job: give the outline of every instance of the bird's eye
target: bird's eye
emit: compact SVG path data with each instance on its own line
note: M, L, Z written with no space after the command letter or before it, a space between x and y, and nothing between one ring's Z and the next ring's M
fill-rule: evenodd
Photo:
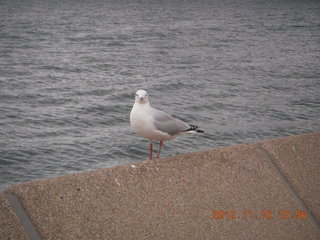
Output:
M138 94L135 94L136 97L138 97Z

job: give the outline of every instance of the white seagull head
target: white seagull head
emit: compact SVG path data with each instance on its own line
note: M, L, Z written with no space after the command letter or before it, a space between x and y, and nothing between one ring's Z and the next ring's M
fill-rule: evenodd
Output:
M144 90L138 90L136 93L135 98L135 102L137 103L144 104L149 102L148 97L148 95L146 91Z

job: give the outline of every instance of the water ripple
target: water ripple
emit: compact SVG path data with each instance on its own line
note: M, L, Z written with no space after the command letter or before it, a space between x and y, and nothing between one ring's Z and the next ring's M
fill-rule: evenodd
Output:
M21 1L3 1L1 8L0 61L0 190L16 183L106 167L148 159L148 141L137 137L129 128L129 118L135 91L142 88L148 90L152 106L162 109L187 122L198 125L204 130L204 134L184 136L164 144L162 157L240 143L253 142L265 139L320 130L319 31L319 2L276 2L228 1L222 5L217 1L191 2L172 1L166 4L156 1L147 3L110 1L62 1L41 3L33 0Z

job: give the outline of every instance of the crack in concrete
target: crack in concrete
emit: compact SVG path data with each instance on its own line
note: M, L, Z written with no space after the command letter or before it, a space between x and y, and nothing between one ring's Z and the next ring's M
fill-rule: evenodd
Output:
M9 202L14 211L17 215L21 222L21 223L25 229L29 234L32 240L42 240L36 229L33 225L30 219L27 214L24 210L19 201L17 197L11 194L7 193L6 192L5 196Z
M264 158L274 171L279 178L281 182L293 197L301 208L303 209L301 210L306 210L308 214L308 218L316 228L320 231L320 225L313 215L312 213L305 204L293 188L287 179L280 170L272 159L267 151L260 145L259 148L261 153L263 154Z

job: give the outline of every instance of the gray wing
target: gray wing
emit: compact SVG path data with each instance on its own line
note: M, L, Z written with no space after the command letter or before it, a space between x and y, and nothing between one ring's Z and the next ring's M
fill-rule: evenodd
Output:
M190 126L182 121L173 117L167 113L164 112L156 109L152 109L152 112L153 122L156 128L161 131L164 132L168 133L170 135L175 135L187 130L191 127Z

